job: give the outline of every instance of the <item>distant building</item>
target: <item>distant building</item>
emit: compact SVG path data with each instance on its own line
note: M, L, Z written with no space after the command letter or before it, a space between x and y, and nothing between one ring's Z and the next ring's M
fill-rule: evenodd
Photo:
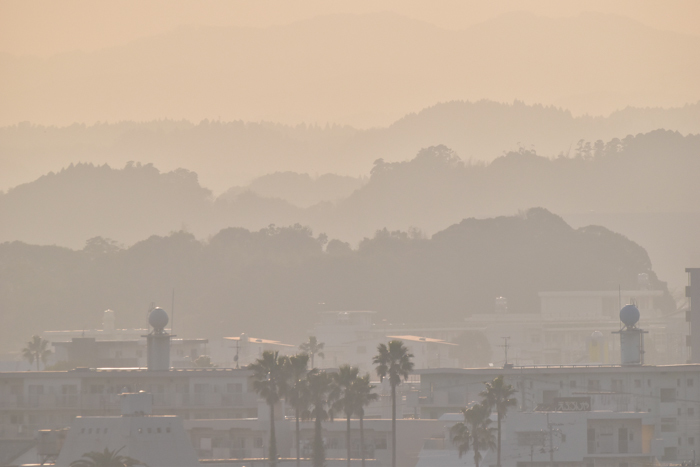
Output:
M151 416L152 395L147 393L120 394L121 416L105 416L77 417L72 421L70 429L55 464L56 467L69 467L73 461L81 459L86 452L97 451L101 452L105 449L112 451L119 451L119 455L129 456L151 467L194 467L200 465L195 451L179 417L170 415L162 416Z
M458 361L452 354L451 349L457 345L444 340L408 332L402 333L400 328L389 328L373 323L374 311L328 311L320 314L321 319L312 332L317 337L318 341L324 343L324 358L322 362L316 362L316 366L338 367L343 364L348 364L359 367L363 372L373 372L374 365L372 361L377 352L377 348L380 343L386 343L391 340L402 340L408 349L415 356L412 360L416 368L452 367L457 366Z
M89 330L45 331L40 335L50 342L54 351L49 364L56 364L60 367L118 368L133 368L146 367L147 361L146 340L144 336L148 333L148 329L117 329L114 324L114 311L106 310L103 314L103 329ZM208 339L185 339L173 337L170 343L171 354L170 359L172 366L180 368L193 367L195 361L199 356L207 354Z
M289 344L285 344L279 341L253 337L249 337L244 333L237 337L223 337L226 346L224 356L219 355L218 362L223 357L226 365L233 367L244 367L254 362L261 357L263 352L270 350L277 351L282 355L292 355L298 352L297 346Z
M142 369L82 369L69 371L23 372L0 373L0 438L33 438L37 430L68 427L75 416L120 415L119 395L124 392L146 391L153 395L153 413L161 415L177 415L184 419L235 418L256 418L258 409L258 400L250 382L251 372L246 369L177 369L159 372Z
M580 410L586 412L583 423L589 431L579 433L572 441L585 446L581 439L591 439L593 454L612 454L606 443L612 443L617 450L618 428L634 425L627 434L642 430L648 449L640 454L657 455L663 462L690 461L700 442L700 364L652 366L642 365L612 366L515 367L510 369L428 369L415 371L420 377L420 389L409 397L409 404L415 407L420 418L435 419L458 411L472 402L480 400L479 392L483 390L485 383L500 375L517 389L518 406L512 409L512 413L521 412L523 416L532 415L523 426L535 426L535 419L542 423L542 414ZM609 422L591 422L592 418L614 420ZM528 456L523 450L520 457L523 463ZM580 406L582 401L588 401L588 407ZM639 435L632 434L632 439L639 441ZM595 456L583 456L592 461Z

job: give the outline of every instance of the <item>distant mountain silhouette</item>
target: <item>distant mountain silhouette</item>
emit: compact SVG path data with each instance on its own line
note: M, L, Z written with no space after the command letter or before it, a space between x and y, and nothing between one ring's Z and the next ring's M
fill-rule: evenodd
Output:
M513 312L533 312L539 309L538 291L560 290L611 290L636 286L638 273L649 273L653 288L667 293L656 304L665 311L676 310L665 284L659 281L644 248L602 227L571 228L559 217L539 207L514 216L485 219L466 219L428 238L418 234L383 229L361 242L356 250L300 226L286 228L270 227L255 231L227 227L205 241L197 241L193 235L180 231L164 236L153 236L124 249L101 237L91 239L82 251L53 246L34 246L19 242L0 243L1 310L0 350L17 350L27 337L46 329L77 329L98 327L102 309L116 309L118 327L143 326L143 314L149 303L169 303L173 287L177 294L176 334L183 336L211 337L249 333L298 343L316 320L318 311L352 309L375 310L392 323L456 322L473 313L493 313L495 296L506 296Z
M700 99L697 83L700 79L700 38L654 29L620 16L589 13L567 18L546 18L523 12L506 14L462 30L444 30L427 23L386 12L360 15L329 15L269 28L217 27L186 28L89 53L73 52L47 58L0 56L0 125L6 125L43 116L42 123L65 125L78 122L138 120L145 121L166 117L195 120L220 117L225 120L274 121L291 124L309 122L349 124L363 128L386 125L405 114L441 101L491 99L509 102L516 99L562 106L579 113L603 114L632 105L643 107L680 105Z
M683 134L700 133L700 103L672 109L640 109L628 108L605 117L574 117L567 110L520 103L502 104L491 101L467 102L456 101L438 104L402 118L389 127L363 130L340 126L289 126L267 123L203 121L196 125L185 121L126 122L88 126L76 125L60 128L26 124L0 128L0 189L18 185L79 161L122 168L129 160L150 163L168 172L183 166L196 172L203 184L219 194L234 186L248 186L254 178L278 172L318 174L330 173L346 176L366 176L374 160L381 158L388 162L407 161L422 148L443 144L454 150L464 160L489 162L509 151L534 148L541 156L574 155L578 140L595 141L645 133L659 128L677 131ZM291 203L304 206L314 199L265 189L263 195L281 196Z
M579 142L572 147L570 157L544 158L525 148L505 154L489 164L465 162L446 146L432 146L419 151L415 158L400 163L376 159L366 182L328 174L315 179L306 174L278 173L257 180L249 185L229 191L216 199L198 183L196 174L183 169L162 173L151 165L127 164L123 170L81 163L45 176L0 195L0 241L18 240L39 244L56 244L80 249L91 237L102 236L127 246L153 234L164 235L184 228L203 239L228 226L257 230L272 225L306 224L316 231L355 245L364 237L371 237L377 229L401 230L418 229L429 236L464 218L511 214L538 205L557 212L579 227L593 223L611 227L646 246L663 276L677 286L684 282L683 269L700 252L694 239L700 232L700 210L695 202L700 196L696 178L700 170L700 135L684 136L676 132L660 130L610 141ZM335 195L350 192L346 198L331 202ZM301 207L319 199L323 201L308 207Z
M150 164L145 165L129 163L122 169L113 169L106 165L79 164L70 166L59 172L46 175L29 184L21 185L0 196L0 240L19 239L32 243L76 246L93 237L104 236L129 244L153 234L165 235L172 231L190 227L199 232L211 221L213 206L210 191L200 186L195 173L182 169L164 174Z
M302 174L289 172L277 172L254 179L248 186L232 187L220 196L219 200L233 200L240 194L246 191L250 191L262 197L283 199L298 207L308 207L326 201L338 201L347 197L366 182L363 179L332 174L326 174L313 178L307 174Z

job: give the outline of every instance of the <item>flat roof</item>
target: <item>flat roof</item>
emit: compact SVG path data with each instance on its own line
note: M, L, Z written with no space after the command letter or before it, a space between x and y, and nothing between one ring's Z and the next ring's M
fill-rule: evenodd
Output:
M296 347L295 345L285 344L279 341L263 339L259 338L252 337L248 337L246 342L264 344L281 346L286 347ZM240 341L242 337L224 337L224 339L229 340Z
M658 296L663 295L663 291L659 290L608 290L604 291L545 291L537 293L541 297L618 297L620 294L625 295L635 295Z
M631 365L627 366L615 365L548 365L526 366L515 366L512 368L490 367L474 368L442 368L420 369L413 370L412 374L423 375L450 374L493 374L520 375L526 373L539 373L543 374L552 373L577 372L596 372L611 373L628 372L639 373L652 371L662 373L666 372L685 371L700 371L700 364L687 364L657 365Z
M321 314L339 314L343 313L350 314L374 314L378 313L376 311L366 310L337 310L335 311L323 311L318 313Z
M436 344L457 346L459 344L450 343L444 340L426 337L410 335L400 335L392 336L388 335L387 338L398 339L415 342L430 343Z
M6 377L21 378L48 377L58 378L83 377L127 376L139 377L192 376L208 375L215 376L225 376L237 372L245 375L252 374L251 370L244 368L239 369L233 368L173 368L169 370L153 371L146 368L83 368L71 370L61 371L24 371L0 372L0 378Z

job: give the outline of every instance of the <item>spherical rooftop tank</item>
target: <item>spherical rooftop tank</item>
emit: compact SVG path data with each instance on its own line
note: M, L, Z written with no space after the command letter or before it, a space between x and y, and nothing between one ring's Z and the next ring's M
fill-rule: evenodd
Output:
M640 317L640 313L638 308L634 305L629 304L623 307L620 311L620 321L627 326L633 326L639 321Z
M169 321L169 318L167 312L161 308L154 308L150 313L148 318L149 324L153 327L156 332L162 332L165 328Z

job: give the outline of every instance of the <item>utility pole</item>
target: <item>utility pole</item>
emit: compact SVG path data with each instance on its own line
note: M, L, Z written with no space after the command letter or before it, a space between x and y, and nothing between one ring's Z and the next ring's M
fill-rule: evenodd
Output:
M504 339L504 344L500 346L504 348L505 354L504 368L510 368L510 367L508 363L508 350L509 346L508 341L510 339L510 336L505 337L502 337L503 341Z
M563 425L560 423L556 423L550 422L549 418L550 414L548 412L546 415L547 427L549 434L549 453L550 461L549 459L550 467L554 467L554 452L556 449L553 444L553 437L555 430L561 435L560 429L553 427Z
M554 457L553 452L554 454L553 437L553 428L549 421L549 413L547 413L547 423L549 434L549 447L550 467L554 467Z

